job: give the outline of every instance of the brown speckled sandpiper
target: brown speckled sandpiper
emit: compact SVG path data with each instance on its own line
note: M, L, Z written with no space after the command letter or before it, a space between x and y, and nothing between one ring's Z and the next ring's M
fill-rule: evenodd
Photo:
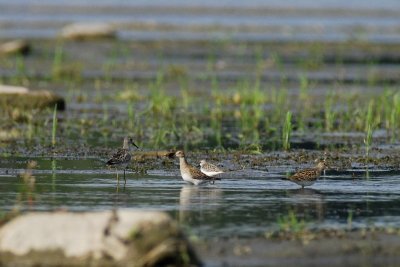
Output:
M218 167L210 163L205 160L201 160L200 163L200 167L201 172L209 176L214 176L223 173L223 171Z
M297 172L291 176L290 175L289 180L299 185L303 188L306 186L309 186L315 183L320 176L322 171L326 168L326 165L325 160L317 160L317 165L313 168L304 169Z
M182 151L177 151L175 155L175 156L179 158L180 162L180 169L181 175L184 181L197 185L203 184L209 182L214 182L214 180L221 180L218 178L214 178L207 175L203 173L198 169L191 165L186 161L184 152Z
M124 179L126 185L125 171L130 162L131 162L130 145L131 144L137 148L139 147L134 143L132 138L130 137L125 137L123 143L123 147L117 150L112 156L105 164L109 167L114 167L116 170L118 183L119 183L118 168L123 168L124 174Z

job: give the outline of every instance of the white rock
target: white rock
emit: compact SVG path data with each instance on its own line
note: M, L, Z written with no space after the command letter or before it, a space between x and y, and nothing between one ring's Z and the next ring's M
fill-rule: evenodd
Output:
M115 260L120 260L127 256L128 250L124 242L129 236L134 227L144 223L156 225L171 220L167 214L160 212L128 211L119 211L114 213L110 211L102 212L75 213L67 212L58 212L54 213L46 212L28 213L14 219L5 225L0 230L0 252L8 252L19 256L27 254L31 251L40 252L59 250L63 252L66 257L78 257L98 259L105 255L111 256Z
M24 87L15 86L7 85L1 85L0 83L0 94L5 93L10 94L21 94L28 93L29 91L29 89Z

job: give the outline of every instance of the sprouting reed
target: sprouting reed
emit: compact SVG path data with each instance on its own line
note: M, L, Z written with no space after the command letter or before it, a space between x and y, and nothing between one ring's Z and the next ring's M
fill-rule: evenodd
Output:
M283 126L282 137L282 141L283 149L285 150L289 150L290 148L290 139L292 128L292 121L291 123L292 117L292 113L289 111L287 111L285 121Z
M306 122L310 115L310 107L313 105L310 105L310 96L309 92L310 84L308 79L306 75L305 76L304 74L299 76L300 85L298 98L299 102L298 108L300 111L298 115L298 130L302 132L306 132Z
M308 102L309 98L309 86L310 88L308 77L305 75L301 75L299 76L300 84L300 88L299 97L300 101L304 102Z
M211 125L213 139L216 144L216 147L220 150L224 150L224 148L222 142L222 120L223 116L222 107L223 106L221 98L219 97L220 93L220 84L216 75L212 75L210 78L211 88L211 95L214 100L213 106L212 107L209 113L207 111L207 115L208 113L210 117L210 127Z
M288 108L290 103L288 100L288 92L286 87L283 87L279 88L274 88L270 91L270 95L267 99L273 103L274 107L274 108L270 123L274 124L280 124L283 117L284 116L283 111Z
M348 230L351 230L352 229L353 217L353 209L348 209L347 225Z
M256 71L257 79L259 79L261 77L264 70L264 64L265 66L264 57L264 52L261 46L257 46L255 49L255 54L256 62L255 67L256 65Z
M52 132L52 146L55 146L56 142L56 138L57 122L57 104L55 104L53 114Z
M63 63L64 55L63 45L62 44L58 44L55 49L53 61L52 70L52 76L54 80L56 80L61 77L61 72Z
M129 130L133 130L134 129L135 121L135 116L134 109L132 101L131 100L128 104L127 111L128 109L128 126Z
M216 99L215 104L215 106L211 109L210 116L210 120L211 128L213 133L214 139L218 148L223 148L222 139L222 115L223 117L222 110L222 104L220 99Z
M396 93L392 98L392 102L390 114L390 124L389 122L390 128L390 142L393 143L395 142L396 138L396 130L399 129L400 105L400 93Z
M364 138L365 150L365 155L367 159L369 156L369 151L371 147L372 141L372 125L370 124L368 124L366 132L366 137Z
M290 232L294 234L302 232L305 230L306 226L304 219L299 219L296 215L294 211L290 210L286 216L279 216L278 218L278 222L279 230L285 232Z
M365 148L365 155L367 159L369 157L369 153L371 146L372 142L373 126L373 102L372 100L369 104L366 119L366 131L364 140Z
M333 96L332 94L328 94L324 105L324 109L325 125L325 131L327 132L331 132L333 129L335 117L335 114L333 110Z
M26 66L24 57L22 55L18 55L16 58L16 62L15 64L16 68L16 72L15 79L14 77L15 82L20 82L18 83L25 82L26 80Z

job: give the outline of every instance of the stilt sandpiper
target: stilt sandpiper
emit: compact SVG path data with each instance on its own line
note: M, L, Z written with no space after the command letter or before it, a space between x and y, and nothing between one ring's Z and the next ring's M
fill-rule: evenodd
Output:
M315 183L320 176L322 171L326 168L326 165L325 160L317 160L317 165L313 168L304 169L297 172L291 176L290 175L289 180L299 185L303 188L306 186L309 186Z
M207 175L203 173L198 169L191 165L186 161L184 152L182 151L177 151L175 155L179 158L180 162L180 169L181 175L184 181L197 185L203 184L209 182L214 182L214 180L220 180L220 178L214 178Z
M125 181L124 185L126 184L125 171L127 167L130 163L131 162L130 145L131 144L137 148L139 147L134 143L132 138L130 137L125 137L123 143L123 147L117 150L117 152L113 154L111 158L105 164L109 167L113 167L116 169L118 185L119 183L118 168L122 168L124 172L124 181Z

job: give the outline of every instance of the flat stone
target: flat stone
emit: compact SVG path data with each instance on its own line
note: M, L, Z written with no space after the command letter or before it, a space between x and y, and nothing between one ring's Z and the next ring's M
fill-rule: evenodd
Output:
M100 266L158 266L165 263L175 266L180 265L199 266L200 262L193 251L190 245L176 224L166 213L160 212L122 210L122 211L86 212L81 213L65 212L40 212L28 213L13 219L0 228L0 266L18 266L22 263L26 266ZM180 257L185 254L185 258Z
M0 94L11 94L9 93L16 94L25 94L29 92L29 89L24 87L16 86L4 85L0 85Z
M61 34L62 37L68 39L80 40L84 39L105 38L116 38L116 31L113 26L103 23L75 23L66 26L62 29Z
M7 85L0 85L0 108L7 109L14 108L25 110L39 109L43 109L48 107L53 108L57 103L57 110L65 110L65 100L61 97L49 91L43 90L38 90L32 91L27 88L23 87Z
M27 41L21 40L14 40L12 41L6 42L2 44L0 44L0 54L6 55L15 54L21 54L25 55L29 54L29 53L31 49L30 45Z

